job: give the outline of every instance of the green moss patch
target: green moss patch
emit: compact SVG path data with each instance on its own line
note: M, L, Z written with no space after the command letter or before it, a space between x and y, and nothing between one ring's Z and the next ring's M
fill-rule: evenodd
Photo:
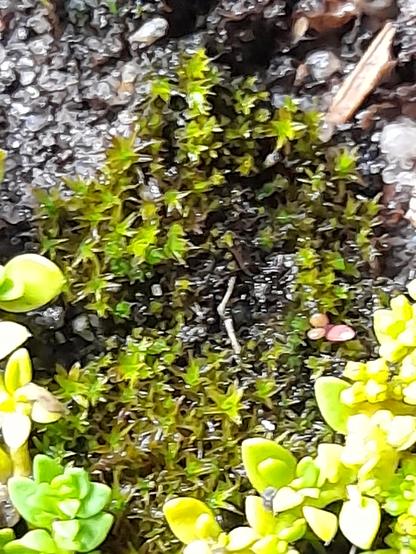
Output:
M199 51L183 59L170 75L154 75L131 137L114 139L103 167L91 181L67 180L65 190L58 189L41 197L40 228L42 248L64 268L70 284L68 300L115 321L119 335L107 337L105 356L79 367L60 369L52 389L71 409L69 415L37 436L36 447L42 451L76 459L103 475L113 487L117 522L108 543L108 552L174 552L176 547L161 515L161 505L172 495L194 495L223 510L225 520L239 517L241 493L249 487L242 474L239 445L247 436L279 436L299 453L311 449L329 432L317 418L312 394L313 375L337 368L341 355L358 360L372 348L365 340L374 296L368 273L373 258L372 233L378 210L377 201L362 197L353 154L342 148L329 148L318 141L319 117L315 112L302 112L290 98L278 108L272 107L268 93L260 89L253 78L235 79ZM358 333L358 339L341 345L306 339L309 317L316 311L327 312L333 322L350 323Z

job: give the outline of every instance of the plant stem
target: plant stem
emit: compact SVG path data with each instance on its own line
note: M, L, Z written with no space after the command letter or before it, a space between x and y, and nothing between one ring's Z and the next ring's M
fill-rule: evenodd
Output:
M28 445L26 441L26 443L20 447L16 449L10 449L10 455L13 465L13 476L27 476L31 475L32 469L32 465L29 453Z

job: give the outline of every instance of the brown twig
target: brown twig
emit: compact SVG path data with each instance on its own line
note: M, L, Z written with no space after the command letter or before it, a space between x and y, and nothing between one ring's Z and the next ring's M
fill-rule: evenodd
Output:
M358 64L348 76L335 96L325 118L327 123L331 125L339 125L347 122L356 111L368 95L375 89L392 65L391 50L392 43L396 30L392 22L387 22L383 28L371 43Z

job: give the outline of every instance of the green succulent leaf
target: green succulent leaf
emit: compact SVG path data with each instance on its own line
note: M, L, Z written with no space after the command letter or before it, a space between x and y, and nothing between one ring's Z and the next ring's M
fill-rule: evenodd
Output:
M31 479L24 477L12 477L8 482L8 489L10 498L17 511L28 523L35 527L45 528L49 528L51 524L60 514L57 505L58 499L48 496L49 487L44 483L37 484Z
M101 513L87 519L54 522L52 526L54 540L62 547L69 550L75 550L79 552L90 552L99 546L105 539L112 526L114 518L111 514L105 513Z
M307 487L315 487L318 481L320 473L319 469L317 466L316 462L313 458L308 456L301 459L298 463L296 469L296 478L292 485L293 488L296 482L296 489Z
M80 525L79 520L71 519L72 520L54 521L52 524L52 536L54 540L62 549L71 551L75 551L79 549L78 546L79 546L77 536L80 531Z
M13 529L9 528L2 528L4 529L0 529L0 548L2 548L7 544L13 540L14 540L15 536Z
M295 457L286 449L274 441L260 438L252 438L244 441L242 445L242 459L248 478L255 489L261 493L268 487L279 488L289 483L294 478L297 462Z
M23 289L23 294L18 298L14 300L0 300L0 308L6 311L13 312L25 312L33 310L45 305L58 295L63 289L65 281L62 272L53 262L42 256L35 254L22 254L10 260L5 266L5 274L7 279L14 283L22 283Z
M48 554L55 554L59 552L57 546L47 530L36 529L28 532L20 539L12 541L5 546L4 550L6 554L29 554L33 553Z
M89 492L83 499L77 514L77 518L89 518L101 512L109 503L111 499L111 489L107 485L99 483L91 483Z
M37 484L42 482L49 483L56 477L64 472L64 468L55 460L45 455L39 454L34 457L33 464L33 477Z
M57 494L63 497L70 497L80 499L84 499L88 494L90 490L91 484L88 473L83 468L66 468L63 474L56 476L51 482L51 489Z
M315 397L320 411L323 418L330 427L339 433L346 434L347 430L347 422L349 417L354 413L352 409L341 402L341 393L345 390L350 387L349 383L341 379L334 377L321 377L316 380L315 387Z

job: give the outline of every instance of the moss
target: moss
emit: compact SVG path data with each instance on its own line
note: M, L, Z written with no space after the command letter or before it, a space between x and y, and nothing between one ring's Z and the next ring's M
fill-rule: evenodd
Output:
M41 430L35 442L37 450L75 459L99 473L113 486L117 524L105 548L110 552L174 552L176 547L160 513L163 502L171 495L196 495L222 511L225 522L239 517L242 494L248 486L242 477L239 445L246 436L277 436L299 453L312 450L329 432L318 420L312 395L312 374L338 370L340 356L357 359L367 354L372 345L361 338L367 336L372 305L377 295L370 279L362 287L372 261L372 227L376 223L377 201L362 197L353 154L341 148L327 149L318 140L319 114L302 111L289 99L279 108L272 107L268 93L260 89L254 79L233 79L200 51L183 59L170 75L155 75L131 137L114 139L105 164L92 181L66 180L66 187L41 198L40 228L42 247L65 268L72 288L67 298L116 321L121 335L108 337L106 355L70 369L60 367L53 390L71 409L67 419ZM314 311L328 311L333 322L347 322L358 331L358 339L344 345L307 341L308 319ZM232 320L241 354L234 353L224 325L224 317ZM217 312L232 277L237 279L223 314Z

